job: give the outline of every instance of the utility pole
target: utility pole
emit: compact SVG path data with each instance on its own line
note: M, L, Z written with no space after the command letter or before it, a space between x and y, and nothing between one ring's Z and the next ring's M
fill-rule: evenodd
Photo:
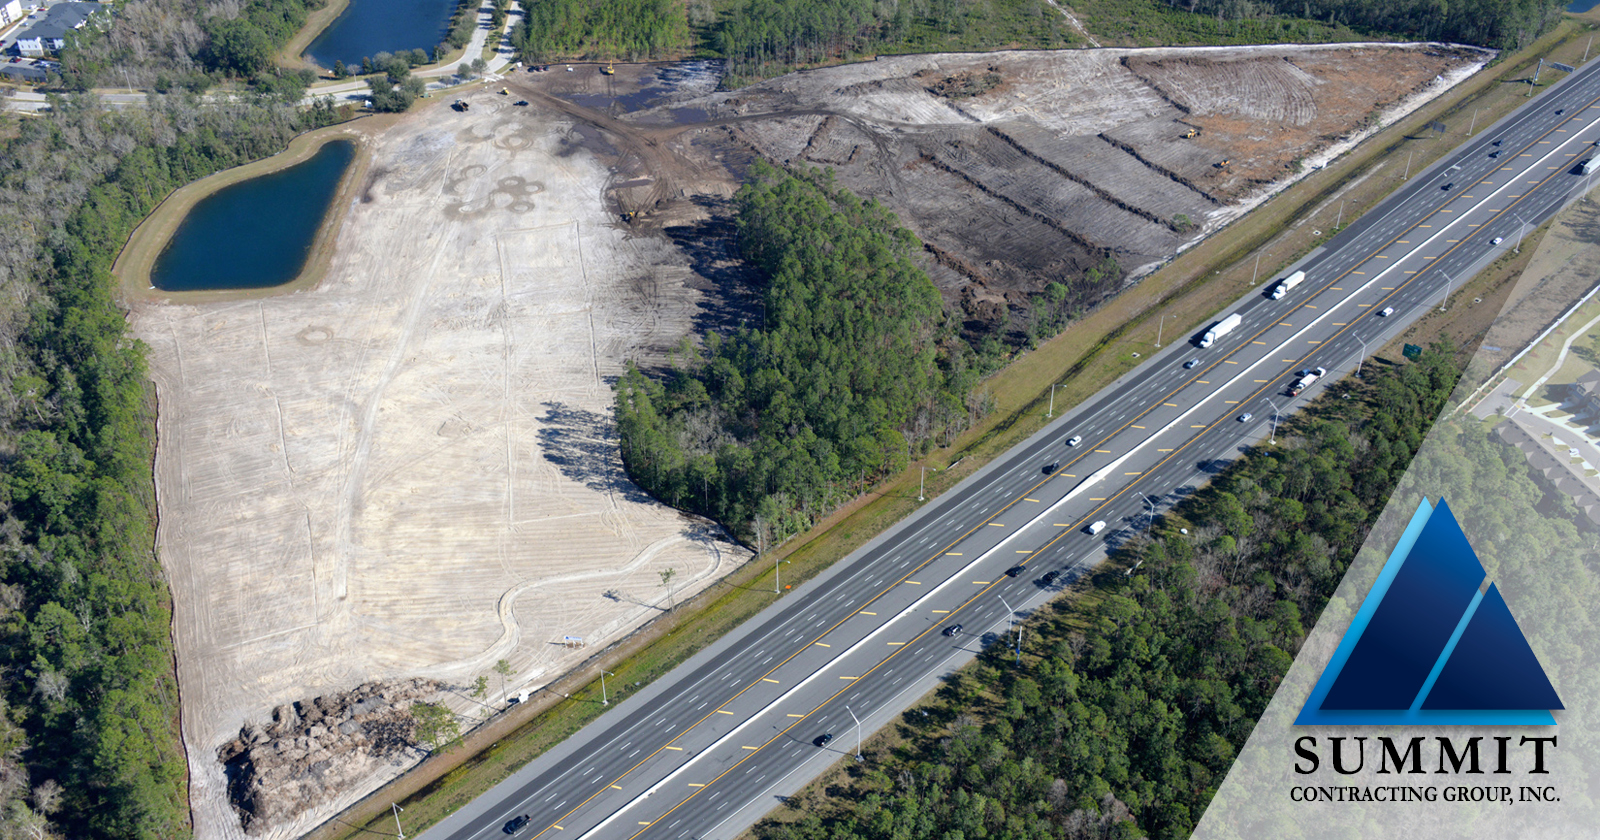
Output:
M405 838L399 817L399 813L405 809L399 808L398 804L391 802L392 811L396 823L398 836L403 840Z

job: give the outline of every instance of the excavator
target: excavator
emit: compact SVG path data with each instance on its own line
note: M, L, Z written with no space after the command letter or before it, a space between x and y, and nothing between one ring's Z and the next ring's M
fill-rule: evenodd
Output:
M612 62L601 68L600 72L605 75L615 75L614 62Z
M1198 128L1191 127L1185 134L1183 134L1181 139L1192 139L1199 136L1200 132Z

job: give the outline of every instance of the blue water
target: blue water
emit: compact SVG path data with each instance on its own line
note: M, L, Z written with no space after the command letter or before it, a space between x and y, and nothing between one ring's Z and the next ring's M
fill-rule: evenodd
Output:
M150 281L158 290L173 291L264 288L292 281L303 268L317 232L356 149L352 141L338 140L325 143L310 159L290 167L231 185L199 201L189 212L154 263Z
M309 46L304 55L319 65L332 69L336 60L359 66L362 59L383 51L391 53L419 48L432 52L447 32L450 19L457 6L456 0L350 0L349 5Z
M1567 11L1573 13L1583 13L1590 10L1600 3L1600 0L1575 0L1567 7Z

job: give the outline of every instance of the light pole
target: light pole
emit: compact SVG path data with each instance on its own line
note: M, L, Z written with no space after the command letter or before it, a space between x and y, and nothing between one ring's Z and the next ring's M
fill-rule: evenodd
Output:
M605 683L605 677L609 673L602 668L600 671L600 677L602 685L602 694L603 698L602 703L605 707L609 705L608 696ZM609 675L615 675L614 673Z
M1514 250L1514 254L1520 254L1520 246L1525 236L1525 232L1527 224L1520 216L1513 214L1514 218L1518 219L1519 225L1519 232L1517 244Z
M1259 264L1262 256L1259 252L1254 264L1254 268L1252 278L1252 287L1256 282L1259 275Z
M1275 445L1275 434L1276 422L1278 415L1278 410L1276 405L1269 398L1267 401L1272 408L1272 415L1271 432L1269 438L1269 444Z
M1163 314L1158 321L1158 337L1155 346L1158 350L1161 346L1162 330L1164 326L1164 321L1165 315Z
M1447 300L1453 284L1453 277L1446 271L1441 268L1440 271L1446 278L1447 282L1444 293L1442 297L1438 311L1442 312L1446 311Z
M1408 158L1405 173L1402 180L1408 180L1409 174L1409 167L1411 163L1414 151L1408 151Z
M398 814L405 809L400 808L396 803L391 803L392 810L396 824L398 836L402 839L405 838Z
M1058 384L1053 382L1052 384L1048 410L1047 413L1047 419L1053 417L1053 404L1054 392Z
M1358 366L1356 372L1358 379L1361 375L1362 366L1366 352L1366 342L1359 338L1355 338L1361 345L1361 353L1358 359Z
M858 744L855 756L856 760L859 761L865 760L862 754L862 738L861 725L859 720L854 714L850 707L846 706L846 709L851 715L856 724L858 735Z
M1146 530L1153 524L1153 520L1156 507L1155 503L1145 494L1139 491L1135 491L1145 502L1149 509Z
M1335 231L1338 231L1342 226L1342 213L1348 198L1341 201L1340 208L1336 222Z
M1006 600L1003 596L996 593L1002 602L1010 612L1010 619L1007 634L1009 638L1011 628L1016 626L1016 618L1017 612ZM1020 634L1016 645L1020 646Z
M919 491L918 502L925 501L925 478L926 472L929 468L925 464L920 466L921 472L921 476L919 479ZM932 468L935 472L939 472L939 468Z

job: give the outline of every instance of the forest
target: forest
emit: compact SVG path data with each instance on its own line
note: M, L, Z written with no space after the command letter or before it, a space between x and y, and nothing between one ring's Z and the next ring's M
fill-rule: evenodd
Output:
M512 33L512 42L526 61L535 62L570 56L589 59L648 60L678 56L689 47L689 31L683 3L672 0L609 0L600 4L582 0L531 0L524 4L525 17Z
M1343 25L1365 33L1415 40L1447 41L1501 49L1518 49L1531 43L1557 22L1568 3L1561 0L1458 0L1448 3L1437 0L1166 0L1171 6L1198 14L1230 19L1257 19L1272 15L1291 15Z
M881 751L830 788L824 808L811 802L757 825L760 840L948 840L956 837L1087 838L1186 838L1207 804L1436 418L1460 374L1453 347L1434 346L1412 363L1368 368L1367 380L1339 384L1278 433L1280 446L1255 448L1145 533L1117 548L1091 587L1042 609L1028 624L1020 667L1005 643L997 643L940 689L925 718L913 710L897 726L902 743ZM1527 467L1504 462L1503 446L1485 468L1499 472ZM1483 440L1482 426L1461 428L1462 441Z
M857 198L833 183L831 172L809 170L786 172L758 162L737 197L737 227L745 256L767 276L758 325L729 334L707 333L699 346L686 339L662 377L652 378L633 365L617 385L617 421L629 475L659 499L717 519L743 534L779 539L805 529L819 516L886 476L904 468L912 454L965 428L972 419L968 396L977 375L931 280L910 260L920 245L886 207Z

